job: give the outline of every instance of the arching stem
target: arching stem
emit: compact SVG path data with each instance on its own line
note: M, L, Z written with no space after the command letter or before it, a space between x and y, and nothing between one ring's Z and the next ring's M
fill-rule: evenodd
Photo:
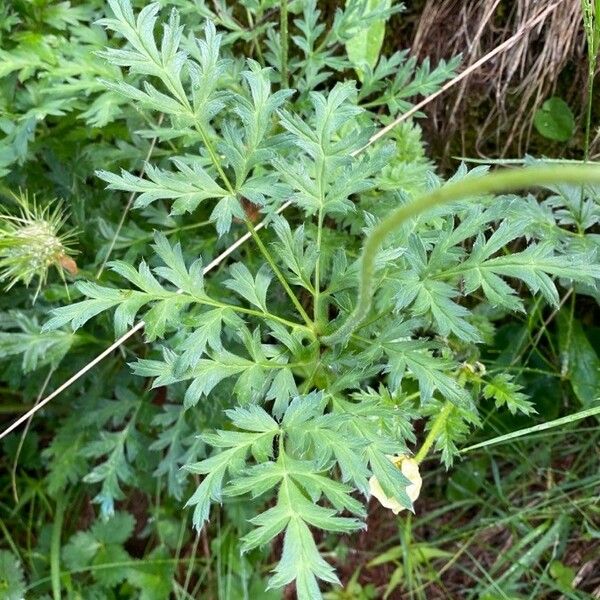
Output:
M588 165L573 166L531 167L498 171L479 177L469 177L456 182L447 184L422 196L418 199L395 210L376 227L367 238L364 246L360 264L358 298L355 310L335 332L320 339L322 343L330 346L339 343L345 343L348 338L367 316L371 307L374 291L375 260L378 252L387 235L396 230L409 219L438 206L463 198L502 192L506 192L543 185L566 184L600 184L600 167Z

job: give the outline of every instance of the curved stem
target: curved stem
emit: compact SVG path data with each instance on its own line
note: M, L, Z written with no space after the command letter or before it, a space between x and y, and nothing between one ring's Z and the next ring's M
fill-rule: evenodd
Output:
M598 21L600 17L597 12L600 7L600 2L589 0L582 0L582 12L584 28L587 42L588 65L587 96L585 116L584 159L586 163L589 159L589 153L593 96L594 81L597 61L598 39L600 32Z
M360 325L369 312L372 302L376 256L386 236L400 227L404 222L433 208L462 198L493 193L505 192L542 185L565 184L600 184L600 168L587 165L557 167L535 167L494 172L480 177L471 177L445 185L423 196L419 199L396 209L377 226L367 238L364 246L360 264L358 298L355 310L335 332L322 338L322 343L329 345L345 342L350 334Z

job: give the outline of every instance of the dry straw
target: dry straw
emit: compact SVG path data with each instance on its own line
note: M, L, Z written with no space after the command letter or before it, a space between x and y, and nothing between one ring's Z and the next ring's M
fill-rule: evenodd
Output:
M436 103L431 109L431 122L439 139L450 140L457 131L469 131L464 119L471 119L474 111L482 112L481 103L483 98L486 116L478 129L474 147L481 154L495 146L500 157L512 149L520 156L527 150L533 121L533 114L545 99L554 93L560 72L568 65L574 66L569 75L570 87L562 92L569 98L580 96L585 87L587 63L585 56L585 36L582 28L581 0L427 0L415 32L412 50L416 56L429 56L437 60L462 52L468 67L488 48L494 47L513 37L513 32L522 31L522 24L537 20L536 26L527 28L509 50L462 82L443 103ZM439 39L444 39L444 44L439 44ZM542 19L535 18L542 13Z

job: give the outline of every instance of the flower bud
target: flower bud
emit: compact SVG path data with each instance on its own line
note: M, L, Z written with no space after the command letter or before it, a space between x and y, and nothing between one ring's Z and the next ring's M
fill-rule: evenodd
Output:
M67 245L74 235L73 231L64 235L61 231L66 219L59 205L40 208L34 199L31 203L26 195L14 196L19 208L20 215L0 214L0 282L8 281L7 290L20 281L28 286L34 278L38 278L38 288L36 295L47 277L48 270L53 266L61 271L65 269L72 274L77 274L77 265L70 255L74 253Z

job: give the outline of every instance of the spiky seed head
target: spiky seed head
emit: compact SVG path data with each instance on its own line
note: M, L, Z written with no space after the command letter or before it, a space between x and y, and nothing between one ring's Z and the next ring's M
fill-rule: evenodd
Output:
M39 206L35 198L30 201L26 193L14 194L14 198L18 208L17 215L6 212L0 213L0 282L7 282L6 288L10 290L18 281L28 286L36 278L38 282L36 297L47 278L48 272L54 265L62 274L65 269L72 274L77 274L77 266L72 257L74 253L70 245L76 232L61 233L67 217L58 202L50 202L43 207Z

